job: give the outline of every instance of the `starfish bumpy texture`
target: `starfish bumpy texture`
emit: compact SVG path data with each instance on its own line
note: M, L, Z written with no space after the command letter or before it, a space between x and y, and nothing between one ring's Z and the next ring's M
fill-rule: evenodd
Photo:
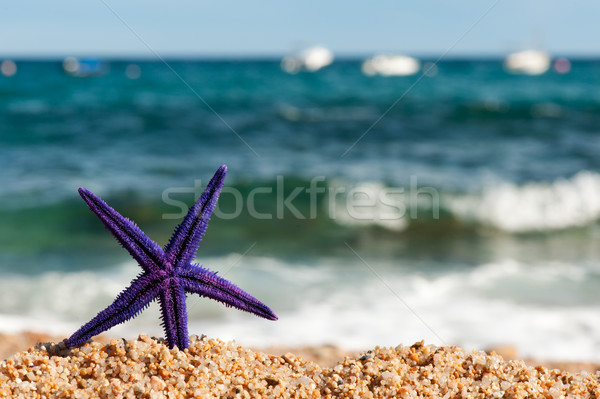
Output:
M182 222L177 228L164 250L144 234L135 223L124 217L108 205L100 198L84 188L79 188L79 193L88 205L120 243L138 262L143 271L123 292L119 294L114 302L72 335L66 342L66 346L76 346L116 325L133 318L143 311L154 299L159 299L162 315L162 323L170 349L176 346L182 350L189 346L187 320L186 293L195 293L271 320L277 320L277 316L264 304L230 282L220 277L214 272L193 263L198 246L203 236L223 185L227 169L224 165L219 168L201 196L191 208Z

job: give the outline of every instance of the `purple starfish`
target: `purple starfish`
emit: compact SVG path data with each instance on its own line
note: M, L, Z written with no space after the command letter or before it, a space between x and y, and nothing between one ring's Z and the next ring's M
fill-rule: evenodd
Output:
M82 187L78 191L90 208L101 220L107 228L138 262L143 271L116 299L113 303L72 335L66 342L66 346L75 346L104 331L135 317L158 297L162 314L162 323L170 349L176 345L180 350L189 346L187 321L186 292L198 294L271 320L277 320L277 316L265 305L232 283L220 277L216 273L191 262L195 255L219 196L225 177L227 169L224 164L217 171L198 200L190 209L187 215L178 227L164 250L144 234L135 223L124 217L91 192Z

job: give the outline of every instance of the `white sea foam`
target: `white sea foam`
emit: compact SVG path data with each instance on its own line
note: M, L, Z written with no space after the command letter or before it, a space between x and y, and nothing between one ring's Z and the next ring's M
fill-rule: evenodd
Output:
M351 226L360 226L377 225L393 231L402 231L409 225L406 215L407 203L404 190L389 188L380 183L374 182L365 182L351 186L347 186L340 182L335 181L330 184L327 202L327 213L329 217L340 225Z
M273 308L280 318L274 323L195 296L188 296L189 324L190 334L205 334L223 339L234 339L243 344L262 346L274 344L295 345L333 343L352 349L364 349L379 345L409 344L422 339L433 344L457 344L467 348L485 348L495 345L515 345L521 356L534 356L540 358L600 361L600 352L590 349L600 347L600 295L595 288L600 280L600 267L594 264L546 263L528 264L509 259L473 267L456 265L450 270L415 263L399 265L389 261L368 261L375 274L358 259L321 259L318 264L289 263L279 259L235 255L206 259L205 264L239 285ZM110 303L114 298L138 272L138 267L132 262L104 274L88 273L49 273L34 277L8 276L0 282L0 327L1 331L43 330L66 336ZM156 303L135 319L112 329L110 335L133 337L142 332L163 337L159 321L160 313Z
M335 343L350 348L363 349L378 345L394 345L422 340L437 344L458 344L468 348L485 348L496 345L515 345L522 356L555 359L600 361L600 355L588 349L600 345L600 321L596 316L600 310L600 296L592 289L600 274L597 266L554 263L529 265L508 259L500 262L429 275L418 272L401 272L391 264L371 264L382 280L361 264L330 264L321 279L286 287L272 287L276 293L295 305L278 312L280 320L273 324L239 313L230 312L227 318L200 322L192 319L191 325L194 330L251 345L283 344L289 345ZM293 284L300 272L280 263L276 268L291 273L286 283ZM590 291L590 295L577 296L580 291ZM509 290L517 282L522 285L516 290ZM309 289L317 283L319 288L316 293ZM285 295L296 295L291 302Z
M468 194L448 194L429 187L388 187L378 182L363 182L352 185L337 181L330 182L329 193L326 204L329 217L340 225L360 227L361 226L375 225L394 231L401 231L407 228L413 220L421 217L426 212L428 218L436 219L437 214L445 209L461 221L490 226L508 232L515 233L558 230L589 225L600 218L600 174L583 171L568 179L559 179L550 183L530 183L519 185L507 182L499 182ZM438 209L434 209L439 198Z
M442 204L447 207L455 214L462 218L486 224L510 232L520 232L554 230L586 225L597 220L600 216L600 175L591 172L583 171L568 179L559 179L550 184L544 183L530 183L520 186L510 183L504 183L487 188L480 194L462 196L446 197Z
M275 344L290 345L334 343L348 348L365 349L376 345L393 345L411 343L422 339L433 344L458 344L467 348L485 348L496 345L515 345L521 356L532 356L537 358L600 361L600 354L589 349L600 345L600 321L597 316L600 309L600 303L565 306L558 304L547 305L525 298L514 298L485 289L505 279L518 279L524 275L533 280L538 272L551 268L549 275L542 275L542 279L556 284L569 274L569 265L539 265L532 270L524 265L509 260L495 264L483 265L472 270L445 274L428 278L417 274L402 276L388 274L390 269L378 272L385 281L385 285L367 269L340 270L340 274L348 273L363 277L360 283L356 281L343 283L323 298L297 297L299 307L279 313L280 319L277 323L268 323L236 313L231 313L230 318L203 323L192 321L193 328L208 334L236 340L244 344L259 345ZM580 270L577 279L585 272Z

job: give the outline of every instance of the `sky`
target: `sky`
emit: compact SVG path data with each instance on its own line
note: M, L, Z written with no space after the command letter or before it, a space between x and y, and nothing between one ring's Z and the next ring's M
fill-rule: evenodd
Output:
M600 25L596 22L600 13L600 0L420 0L411 2L399 0L304 0L300 1L278 0L249 1L245 0L181 0L174 2L150 0L0 0L0 56L50 56L85 55L154 57L158 54L164 56L279 56L306 46L319 44L328 47L338 55L368 55L387 52L421 55L475 56L504 55L509 52L533 47L550 51L554 55L600 56Z

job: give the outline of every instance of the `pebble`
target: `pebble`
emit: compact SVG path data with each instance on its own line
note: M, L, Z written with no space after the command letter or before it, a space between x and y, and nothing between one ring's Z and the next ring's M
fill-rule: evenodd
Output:
M600 372L575 374L541 367L531 367L518 360L506 361L498 355L475 351L467 352L455 346L437 347L420 342L411 346L379 347L360 355L347 357L332 368L323 368L289 352L281 356L269 355L215 339L191 336L189 348L183 351L168 348L163 340L141 335L137 340L113 340L106 344L91 341L78 348L66 348L63 342L39 344L0 363L0 398L186 398L191 397L214 398L341 398L348 397L373 398L396 397L423 398L452 398L457 397L480 398L600 398Z

